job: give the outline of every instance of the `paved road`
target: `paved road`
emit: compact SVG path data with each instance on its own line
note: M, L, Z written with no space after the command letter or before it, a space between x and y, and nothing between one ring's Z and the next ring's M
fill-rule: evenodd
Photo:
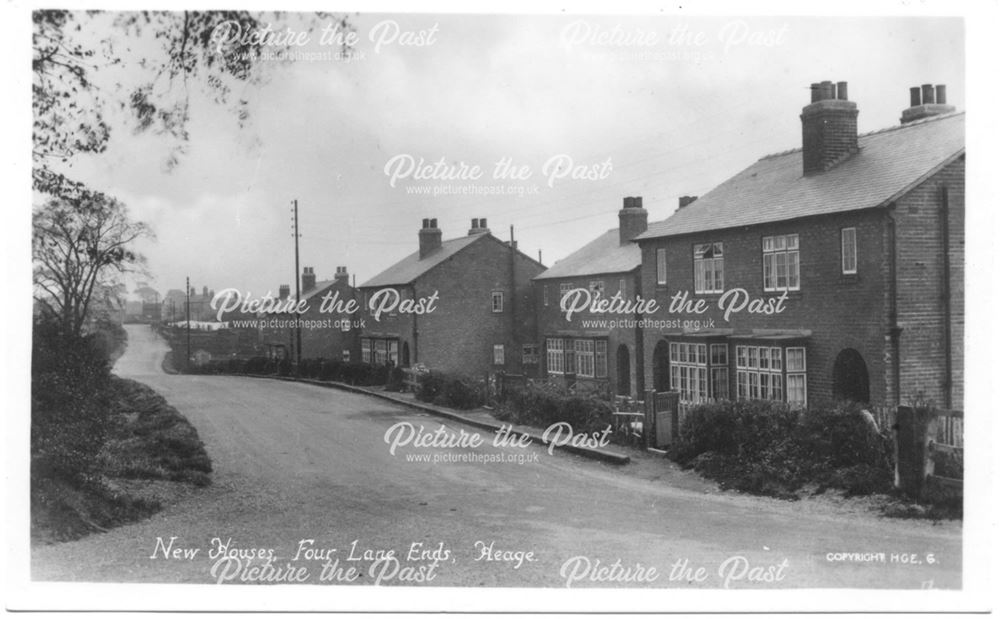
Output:
M178 502L148 520L74 542L36 549L32 555L34 579L130 582L206 582L301 578L318 583L326 559L334 582L476 586L565 586L572 577L572 586L743 587L874 587L917 588L931 580L937 589L961 586L961 536L959 524L885 520L857 512L848 516L810 502L793 503L704 491L705 484L659 460L642 459L638 464L616 467L536 447L493 447L489 442L476 448L401 447L392 456L383 437L392 425L405 422L434 431L442 421L371 397L312 386L263 379L165 375L159 367L165 347L147 327L129 327L129 349L116 365L116 373L151 385L191 420L201 435L215 464L214 484ZM213 539L230 540L228 552L261 550L274 556L269 568L257 570L265 561L216 560L208 555L219 546ZM481 458L519 455L532 462L413 462L413 454L431 458L457 454ZM156 541L174 538L173 549L198 549L193 558L165 558ZM884 553L884 561L834 560L828 553ZM311 558L295 557L301 540L315 540ZM670 568L684 559L689 570L673 581ZM447 429L475 434L475 429L448 422Z

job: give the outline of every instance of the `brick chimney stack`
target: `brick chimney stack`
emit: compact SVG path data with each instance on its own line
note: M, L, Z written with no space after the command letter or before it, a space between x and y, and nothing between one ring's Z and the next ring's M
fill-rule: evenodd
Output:
M902 112L900 123L905 124L917 120L941 114L953 113L956 107L947 104L946 85L925 84L919 87L910 87L910 107Z
M349 275L346 266L337 266L334 278L335 282L341 283L339 282L347 283L349 280Z
M442 233L437 224L437 219L428 219L426 218L422 220L422 227L419 232L419 257L421 260L441 247L442 239Z
M316 287L316 278L313 267L304 267L301 277L301 293L304 294L308 293Z
M279 285L279 293L278 298L282 301L290 297L290 285Z
M683 208L689 205L697 200L697 196L679 196L678 207L679 209Z
M811 84L811 103L803 108L801 116L802 132L803 174L809 175L829 170L858 150L857 105L847 99L847 82L834 83L829 81Z
M473 218L467 235L472 236L478 234L490 233L490 230L487 226L487 218Z
M643 208L642 197L625 197L623 201L623 207L619 212L619 243L623 245L629 242L637 236L645 232L648 226L648 212Z

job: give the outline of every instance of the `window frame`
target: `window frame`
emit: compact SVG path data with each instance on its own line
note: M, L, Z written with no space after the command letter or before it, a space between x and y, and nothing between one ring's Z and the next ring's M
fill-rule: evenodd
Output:
M505 365L505 345L501 343L502 344L493 344L493 365Z
M667 282L667 271L666 248L661 247L655 249L656 282L658 286L666 286Z
M712 241L692 244L694 294L722 294L725 289L724 264L725 251L723 241ZM710 279L711 283L710 287L705 287L706 279ZM703 256L706 252L711 252L712 256L707 258Z
M503 313L504 309L504 292L500 290L495 290L491 292L491 303L492 313Z
M546 358L546 374L565 375L564 340L561 338L546 338L545 342ZM558 370L553 368L554 364L558 366ZM553 345L558 342L558 346ZM555 360L559 363L554 363Z
M762 263L762 284L765 292L793 292L801 290L801 250L800 235L796 233L789 233L766 236L762 237L761 247ZM794 265L795 285L791 286L792 273L791 264L794 255ZM769 262L773 276L773 284L769 284L768 271ZM784 285L780 285L780 270L784 271ZM781 258L782 269L778 268L779 258ZM790 247L794 242L794 247Z
M857 227L846 227L841 229L841 273L845 275L856 275L858 271ZM850 233L850 255L848 251L847 233ZM853 262L853 266L848 267L848 260L849 256Z

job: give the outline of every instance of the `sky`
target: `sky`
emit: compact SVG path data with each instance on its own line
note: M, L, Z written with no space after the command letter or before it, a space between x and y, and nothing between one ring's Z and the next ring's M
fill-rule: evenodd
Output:
M848 81L850 98L858 104L861 133L897 125L912 85L947 84L949 103L965 109L964 23L959 18L861 18L508 15L359 14L349 18L360 38L350 61L339 59L313 35L294 63L270 63L267 82L240 93L250 102L251 122L241 130L231 112L194 95L187 152L173 170L164 165L173 143L163 137L131 132L124 119L114 116L111 143L104 154L76 157L67 173L126 202L134 218L150 223L157 236L139 247L149 260L150 284L162 292L183 287L186 276L196 288L236 288L256 296L295 281L290 208L298 200L300 217L300 266L312 266L321 281L343 266L361 283L415 250L422 218L437 218L445 239L465 235L473 218L486 218L493 234L507 241L512 225L520 250L550 265L616 225L624 196L642 196L652 222L668 217L682 195L701 195L766 154L800 146L800 109L809 102L809 84L823 80ZM479 166L479 178L418 179L386 164L422 160L453 174ZM499 161L509 161L523 178L493 178ZM139 75L135 59L124 55L121 79ZM301 15L320 27L329 20ZM458 188L474 195L441 195Z

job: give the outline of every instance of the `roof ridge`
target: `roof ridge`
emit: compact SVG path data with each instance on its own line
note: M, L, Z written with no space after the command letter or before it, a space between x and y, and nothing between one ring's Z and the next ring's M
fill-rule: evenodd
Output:
M965 110L942 114L938 114L908 122L904 124L895 125L858 134L858 139L862 138L898 130L907 129L912 127L930 123L965 114ZM802 151L802 146L767 154L760 157L757 161L762 161L779 157Z

